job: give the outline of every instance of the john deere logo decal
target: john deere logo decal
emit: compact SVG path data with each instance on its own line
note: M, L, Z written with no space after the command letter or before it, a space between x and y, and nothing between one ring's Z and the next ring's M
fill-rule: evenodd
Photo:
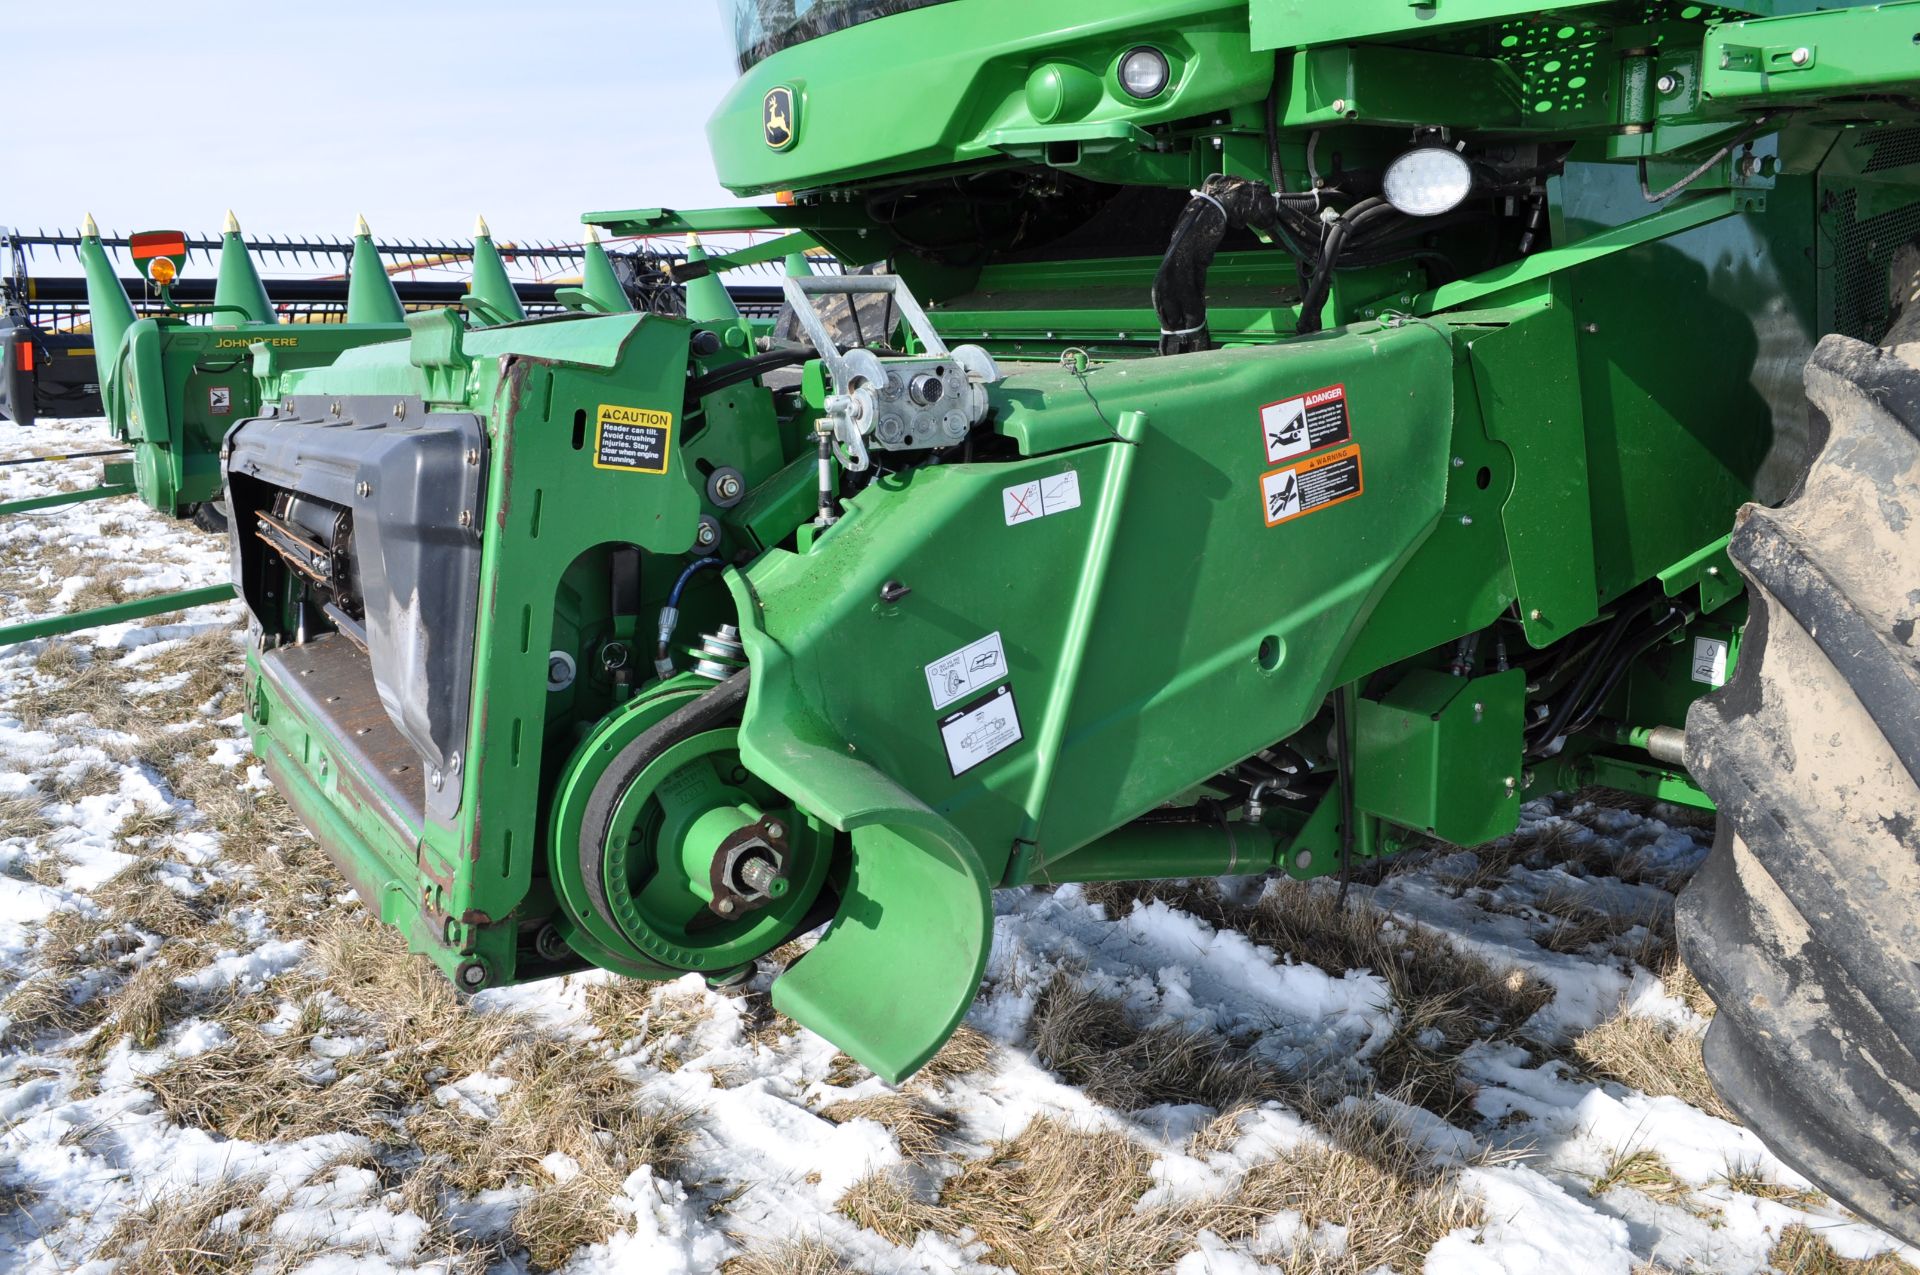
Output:
M776 86L768 91L764 99L763 112L764 137L767 145L776 150L784 150L793 146L796 135L796 101L793 89L787 86Z

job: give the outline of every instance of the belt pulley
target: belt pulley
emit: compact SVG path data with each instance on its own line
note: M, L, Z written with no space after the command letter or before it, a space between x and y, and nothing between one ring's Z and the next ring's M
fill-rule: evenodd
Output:
M552 874L571 924L561 932L588 959L637 974L700 972L716 978L773 949L799 929L826 878L835 830L800 811L748 772L739 759L735 738L749 679L744 670L717 686L688 678L636 700L604 721L573 756L559 786L551 844Z

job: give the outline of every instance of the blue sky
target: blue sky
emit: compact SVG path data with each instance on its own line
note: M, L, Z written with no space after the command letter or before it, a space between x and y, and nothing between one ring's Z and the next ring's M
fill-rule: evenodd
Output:
M108 229L167 228L216 233L229 206L250 234L349 233L359 211L381 236L466 235L481 211L500 239L578 240L578 214L590 209L735 203L717 184L704 139L705 119L735 77L716 0L545 0L541 3L335 0L251 4L109 0L7 0L0 23L0 65L12 111L0 157L0 225L74 229L88 210Z

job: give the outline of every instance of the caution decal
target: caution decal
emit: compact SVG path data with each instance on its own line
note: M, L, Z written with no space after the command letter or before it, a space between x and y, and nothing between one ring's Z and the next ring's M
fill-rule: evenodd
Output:
M1261 481L1264 514L1267 525L1271 527L1359 496L1363 491L1361 449L1356 445L1308 458L1288 467L1265 474Z
M668 467L673 416L671 412L618 405L603 404L598 407L593 462L595 468L664 475Z
M1261 410L1262 433L1268 463L1274 464L1352 440L1351 419L1344 385L1336 385L1263 406Z

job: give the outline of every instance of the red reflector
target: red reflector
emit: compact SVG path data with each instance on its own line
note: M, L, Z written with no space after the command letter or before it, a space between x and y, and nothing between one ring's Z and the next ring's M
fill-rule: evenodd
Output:
M187 252L184 233L176 231L159 231L155 232L142 232L131 235L129 239L129 249L131 257L136 261L168 256L182 256Z
M30 338L17 342L16 347L18 352L17 363L21 371L30 372L34 370L35 362L35 348Z

